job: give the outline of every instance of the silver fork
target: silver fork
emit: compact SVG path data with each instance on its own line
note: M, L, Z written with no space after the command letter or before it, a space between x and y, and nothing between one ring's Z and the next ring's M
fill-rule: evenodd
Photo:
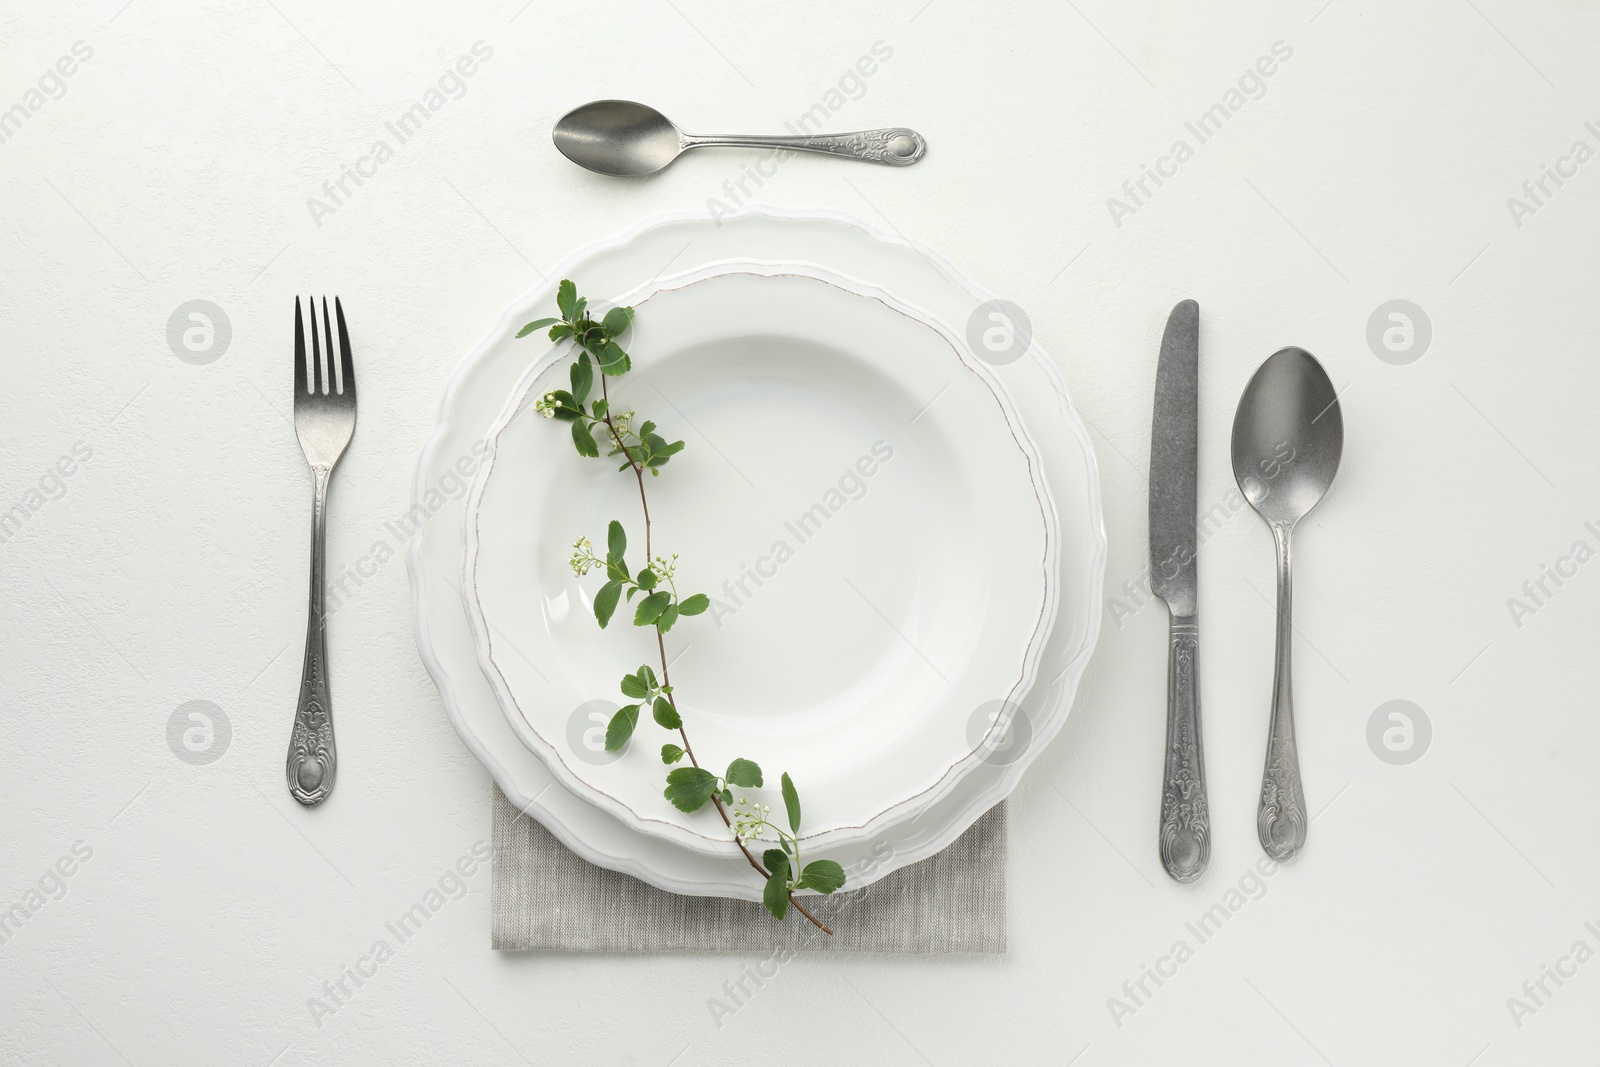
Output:
M295 300L295 368L294 421L298 438L314 477L315 490L313 511L308 631L301 683L286 766L289 793L302 805L315 806L328 798L335 780L336 756L328 686L324 601L326 505L331 473L352 439L356 421L356 391L350 343L342 307L336 296L334 307L338 322L339 356L335 361L331 321L325 296L323 300L323 336L319 339L315 298L309 300L312 345L309 376L300 299ZM337 381L333 372L337 362Z

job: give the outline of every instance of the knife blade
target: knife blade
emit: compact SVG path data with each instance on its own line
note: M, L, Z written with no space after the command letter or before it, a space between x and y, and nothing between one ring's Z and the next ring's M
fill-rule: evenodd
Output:
M1205 784L1197 667L1197 493L1199 306L1193 299L1177 303L1169 316L1159 355L1152 420L1149 489L1150 589L1169 606L1168 716L1158 851L1165 869L1174 880L1187 884L1200 876L1209 861L1211 837Z

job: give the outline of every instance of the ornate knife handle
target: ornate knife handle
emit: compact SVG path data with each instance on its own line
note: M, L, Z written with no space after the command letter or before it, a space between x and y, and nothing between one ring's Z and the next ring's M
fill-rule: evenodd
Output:
M1299 767L1294 727L1290 653L1292 637L1291 534L1289 527L1274 524L1272 528L1277 551L1278 579L1273 697L1269 735L1258 814L1258 837L1265 852L1276 861L1286 861L1298 854L1306 842L1308 821Z
M840 156L892 166L907 166L920 160L926 152L926 140L916 131L901 127L893 127L831 135L773 136L701 136L683 135L682 144L685 149L710 146L776 148Z
M1193 881L1205 870L1210 858L1210 831L1201 734L1197 666L1198 627L1195 616L1173 618L1169 641L1168 709L1166 756L1159 845L1161 860L1168 874L1181 884Z
M314 806L328 798L333 786L337 767L326 666L327 651L324 621L325 523L327 492L332 468L317 465L314 469L315 491L313 515L308 629L302 677L286 764L286 775L290 793L301 805Z

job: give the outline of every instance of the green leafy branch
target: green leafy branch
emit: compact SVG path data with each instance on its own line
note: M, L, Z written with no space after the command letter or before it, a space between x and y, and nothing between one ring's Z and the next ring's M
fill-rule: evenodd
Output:
M609 522L604 557L597 555L588 537L577 538L569 562L576 576L602 572L606 579L594 598L594 613L599 626L606 629L622 602L635 603L633 625L655 629L661 675L648 663L622 678L619 689L632 703L619 708L607 726L605 749L618 752L630 742L645 708L659 727L675 732L679 742L663 743L659 757L668 767L664 797L683 812L696 812L709 803L715 808L751 867L766 881L762 903L780 921L791 906L827 934L833 933L794 897L802 889L829 895L845 885L845 872L835 860L818 860L802 865L798 836L801 822L800 798L788 773L780 777L788 829L767 819L772 809L733 791L763 788L763 771L754 761L736 757L721 775L703 767L696 758L671 685L664 639L680 618L701 615L710 605L705 593L681 597L675 582L677 556L654 556L651 545L652 530L644 474L659 475L661 467L684 447L683 441L666 442L652 421L636 422L636 412L612 410L605 380L631 370L631 358L616 340L632 325L632 308L613 308L596 322L569 279L558 286L557 301L560 317L535 320L521 329L518 338L547 327L551 341L571 340L578 353L569 370L570 389L546 391L533 406L542 416L571 422L574 447L584 458L623 457L618 469L634 471L645 525L645 563L635 572L626 564L627 535L620 521ZM753 852L771 833L778 846L764 849L759 860ZM591 399L598 367L600 396Z
M593 570L602 569L608 579L595 596L595 614L600 626L606 628L625 592L629 603L639 594L644 594L635 611L634 624L639 626L656 624L662 633L669 632L680 616L696 616L707 610L710 602L706 594L696 594L684 599L679 598L675 584L676 554L669 559L658 557L631 576L624 558L627 544L625 530L619 522L613 520L608 527L607 555L603 560L594 554L592 543L584 536L574 542L574 553L569 562L575 574L581 577Z
M759 840L769 828L778 837L780 848L766 848L761 859L770 873L764 893L764 904L777 918L782 919L792 892L798 888L809 888L823 894L830 894L845 885L845 875L841 865L831 860L816 860L802 866L798 837L801 818L800 800L790 776L784 772L781 777L781 789L789 831L768 820L772 806L751 803L744 797L739 797L735 809L734 831L739 840L746 842ZM754 786L761 786L759 768L756 768Z
M518 338L548 326L552 342L571 338L581 352L569 369L570 389L546 391L534 405L542 416L571 422L573 443L580 456L597 459L602 453L594 435L599 431L608 448L607 457L624 456L618 470L633 468L656 475L671 456L684 449L684 441L668 442L657 433L655 422L646 421L634 426L634 412L612 412L605 391L604 377L625 374L631 367L631 359L615 340L631 326L632 308L613 308L598 321L588 316L586 298L577 297L572 282L563 280L557 291L561 318L543 318L527 324L517 334ZM591 401L596 366L600 369L602 396Z

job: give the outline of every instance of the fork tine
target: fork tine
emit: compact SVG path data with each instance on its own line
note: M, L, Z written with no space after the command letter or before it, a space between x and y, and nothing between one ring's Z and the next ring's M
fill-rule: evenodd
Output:
M322 299L324 336L328 362L325 392L330 396L339 392L335 369L338 359L334 350L332 331L332 320L329 314L325 295Z
M340 298L336 296L334 305L337 318L340 347L340 374L341 392L353 400L356 388L353 366L352 351Z
M295 303L295 369L294 384L296 401L307 394L306 351L303 318L300 300L297 295Z
M322 395L325 391L326 374L324 370L317 319L315 298L311 296L308 300L312 346L312 367L313 395Z

